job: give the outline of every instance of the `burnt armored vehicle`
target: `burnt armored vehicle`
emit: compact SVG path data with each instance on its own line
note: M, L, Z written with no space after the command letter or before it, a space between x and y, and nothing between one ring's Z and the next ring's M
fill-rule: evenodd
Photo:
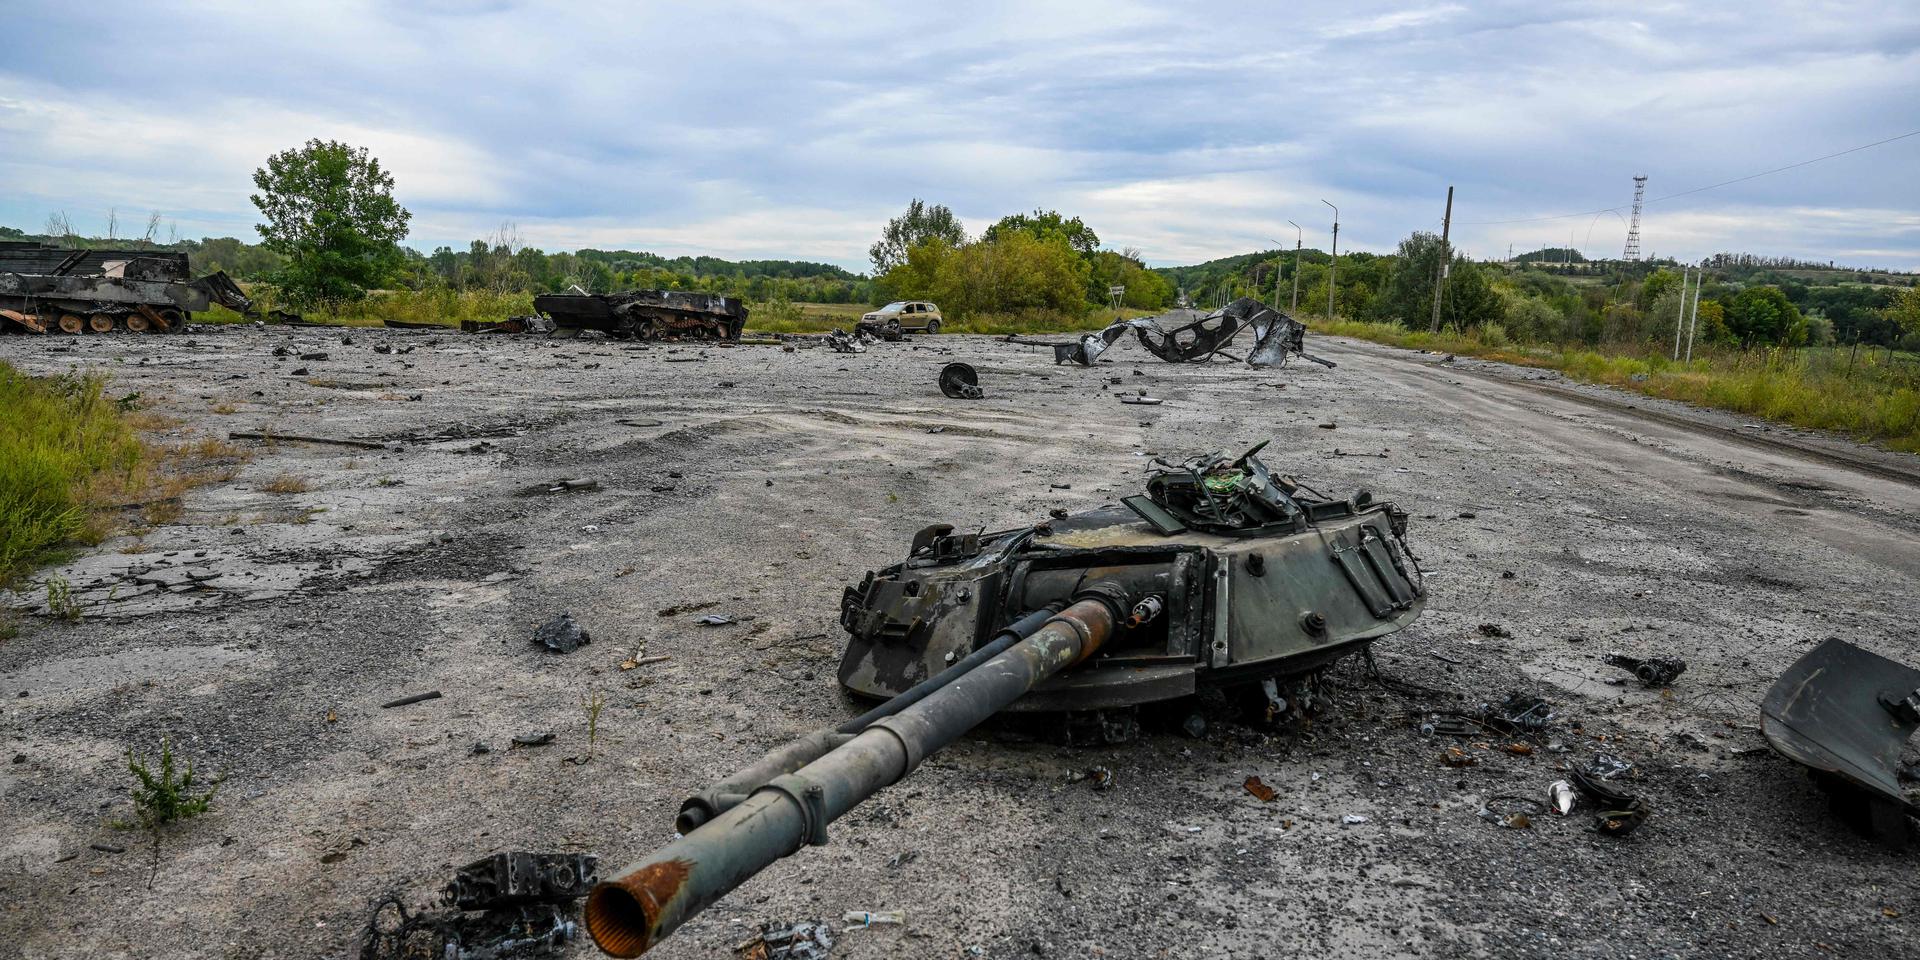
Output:
M1405 541L1407 514L1364 493L1337 500L1265 468L1255 449L1236 459L1215 455L1161 468L1143 494L1103 508L997 533L961 533L941 524L916 535L905 559L845 589L840 618L850 637L840 670L841 683L859 695L889 698L858 717L801 738L684 801L675 824L682 837L595 887L586 906L585 923L599 946L612 956L637 957L711 903L780 858L827 841L826 826L978 724L1001 711L1096 712L1176 700L1204 690L1242 691L1285 711L1283 684L1410 624L1425 604L1420 571Z
M619 339L664 340L682 339L738 341L748 316L748 308L739 299L708 293L661 290L636 290L602 295L576 293L539 295L533 300L536 312L553 323L556 336L578 336L581 330L595 330Z
M203 311L216 302L250 316L253 305L236 284L221 271L193 280L186 253L150 250L74 250L27 242L0 242L0 326L36 333L58 332L74 334L122 329L137 332L166 332L183 330L192 313Z

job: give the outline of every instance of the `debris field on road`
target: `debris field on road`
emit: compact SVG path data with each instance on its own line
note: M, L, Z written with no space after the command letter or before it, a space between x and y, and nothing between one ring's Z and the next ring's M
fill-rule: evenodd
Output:
M520 867L634 863L672 840L686 799L759 757L870 708L839 689L848 624L878 645L914 616L906 581L934 584L941 566L882 569L923 548L941 563L981 563L1012 544L990 533L1044 523L1053 533L1018 547L1044 583L1046 541L1092 542L1123 521L1149 537L1225 543L1247 585L1289 569L1279 546L1234 534L1298 510L1316 526L1358 525L1318 563L1358 606L1399 601L1391 546L1365 547L1368 503L1404 510L1423 611L1336 660L1191 710L1008 715L969 731L832 824L828 843L780 860L692 917L648 956L1578 956L1898 956L1914 942L1914 852L1885 842L1915 793L1916 747L1806 721L1807 710L1904 728L1920 723L1920 690L1803 684L1797 699L1775 683L1827 662L1920 664L1906 638L1920 611L1920 489L1817 454L1836 440L1771 428L1772 446L1737 442L1751 421L1638 397L1658 418L1601 402L1607 393L1526 370L1323 338L1315 349L1338 366L1165 363L1145 343L1115 336L1082 366L1020 342L949 334L841 348L816 337L763 345L238 326L159 337L6 337L0 355L31 374L98 367L174 422L170 439L217 438L247 449L234 478L189 493L177 518L47 567L5 600L25 626L1 647L0 934L30 956L91 951L181 958L246 947L284 956L340 956L402 923L429 939L466 922L465 948L594 956L575 930L579 889L527 895L498 926L444 898L449 877L511 890ZM224 784L210 812L170 834L150 891L144 844L110 824L127 816L125 752L166 741ZM924 647L910 669L871 657L870 692L888 696L966 656L968 646ZM1207 626L1163 590L1124 591L1126 611L1159 636ZM1341 619L1295 612L1301 636L1343 635ZM48 616L54 580L71 585L72 621ZM1849 447L1898 473L1914 459Z

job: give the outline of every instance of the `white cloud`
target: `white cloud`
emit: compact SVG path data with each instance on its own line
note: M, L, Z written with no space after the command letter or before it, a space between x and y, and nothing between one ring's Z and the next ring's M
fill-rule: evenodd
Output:
M1456 236L1478 252L1573 240L1597 253L1618 247L1625 228L1612 216L1532 224L1487 223L1626 203L1632 174L1649 173L1656 196L1882 138L1913 122L1911 91L1920 88L1920 9L1891 0L1806 9L1783 0L1755 0L1736 12L1667 4L1621 14L1613 4L1327 4L1284 11L1199 5L985 3L932 9L850 2L802 5L727 2L691 7L602 2L312 6L227 3L152 17L128 1L86 7L33 6L10 19L12 54L0 76L0 222L37 227L48 211L164 210L186 222L241 234L252 221L250 172L270 153L318 135L366 145L391 169L415 218L414 245L462 244L511 220L543 246L649 246L687 253L822 258L860 269L879 225L915 195L954 207L977 230L1001 214L1046 206L1084 217L1110 243L1138 246L1156 264L1229 254L1271 243L1290 217L1325 233L1324 196L1342 205L1342 248L1389 249L1410 231L1437 227L1446 186L1457 185ZM1904 225L1919 139L1649 208L1646 246L1661 251L1739 249L1823 259L1843 251L1903 251L1897 264L1920 265L1920 238ZM1850 214L1890 208L1891 220Z

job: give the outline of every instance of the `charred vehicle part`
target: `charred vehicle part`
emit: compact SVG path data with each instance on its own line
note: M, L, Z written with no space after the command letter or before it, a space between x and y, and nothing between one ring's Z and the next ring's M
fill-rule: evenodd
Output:
M1829 639L1801 658L1776 680L1762 703L1762 734L1776 752L1806 767L1814 781L1826 793L1834 813L1855 828L1893 845L1904 845L1915 837L1911 818L1920 811L1901 791L1898 774L1903 749L1920 726L1920 670L1879 656L1837 639Z
M1099 332L1086 334L1073 341L1065 342L1009 336L1007 342L1053 348L1056 364L1090 365L1131 331L1144 349L1164 361L1174 363L1205 363L1219 356L1258 368L1283 365L1294 355L1331 368L1337 364L1304 352L1305 324L1252 298L1240 298L1211 313L1177 310L1157 316L1118 321ZM1225 348L1250 329L1254 335L1253 345L1244 358L1226 352Z
M984 393L980 386L977 373L972 366L963 362L953 362L945 365L940 372L938 381L942 394L953 399L984 399Z
M541 295L534 298L534 311L553 324L555 336L577 337L581 331L592 330L620 339L738 341L748 316L747 306L739 299L708 293L662 290L638 290L600 295L574 293Z
M193 313L205 311L215 302L252 317L253 302L221 271L193 280L187 254L155 250L74 250L27 242L0 242L0 328L36 333L101 333L117 330L140 332L169 332L183 330Z
M604 952L628 958L643 953L701 910L778 859L827 840L826 826L998 711L1091 711L1171 700L1216 687L1274 692L1273 679L1311 671L1411 623L1425 604L1420 572L1405 542L1406 514L1363 493L1332 499L1261 465L1256 448L1236 459L1216 455L1164 466L1141 497L1041 524L993 533L965 533L937 524L915 535L904 561L871 574L842 594L841 621L850 637L838 678L854 694L887 699L860 717L801 738L685 801L675 825L683 836L594 888L585 912L587 928Z
M559 954L578 934L573 903L587 895L598 879L598 858L589 854L509 852L492 855L459 869L441 894L441 909L410 911L396 894L378 899L358 944L359 960L404 960L416 957L435 957L447 960L487 960Z

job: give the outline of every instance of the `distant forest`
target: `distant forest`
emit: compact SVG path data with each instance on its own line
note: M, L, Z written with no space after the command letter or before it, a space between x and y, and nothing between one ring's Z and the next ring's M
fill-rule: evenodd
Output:
M463 251L443 246L428 254L404 247L404 266L388 283L396 289L429 290L444 288L510 293L560 292L574 285L595 293L637 288L706 290L759 301L778 300L825 303L867 303L874 292L869 279L831 264L788 260L728 260L712 257L668 257L641 251L583 249L575 252L549 254L521 243L508 227L492 238L474 240ZM145 239L82 237L75 234L30 234L16 228L0 227L0 240L34 241L74 247L148 249L188 253L196 273L222 271L242 282L265 283L285 265L285 258L261 246L229 237L159 242Z

